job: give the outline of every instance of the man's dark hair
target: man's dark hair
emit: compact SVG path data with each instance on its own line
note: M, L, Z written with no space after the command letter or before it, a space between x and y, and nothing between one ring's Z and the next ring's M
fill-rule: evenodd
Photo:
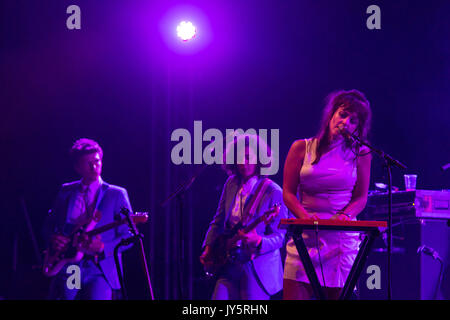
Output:
M99 153L101 160L103 156L103 151L99 144L95 141L91 139L83 138L76 140L72 147L70 151L70 156L73 163L76 164L81 157L88 154L95 153Z
M261 168L271 167L270 166L273 160L272 155L271 148L267 144L265 140L259 136L255 134L244 134L240 135L235 135L233 141L227 145L224 153L223 162L222 168L226 171L228 175L236 175L240 178L240 174L237 165L237 160L238 142L240 141L243 146L247 149L251 150L257 158L256 169L256 174L260 177L264 177L266 176L261 174ZM269 163L265 164L261 164L258 151L262 148L265 150L266 154L270 159ZM234 157L231 164L227 164L226 161L227 157L231 158L232 153Z

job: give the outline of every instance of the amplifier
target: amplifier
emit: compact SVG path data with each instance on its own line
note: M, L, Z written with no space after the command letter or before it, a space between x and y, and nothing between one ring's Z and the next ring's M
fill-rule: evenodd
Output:
M420 190L413 191L396 191L392 193L392 213L393 217L403 218L404 217L431 218L442 219L450 219L450 191ZM362 216L366 219L378 220L388 217L388 192L370 192L369 194L367 204Z
M411 300L428 300L432 299L445 300L450 300L450 226L447 219L425 218L407 218L404 222L393 227L393 244L391 260L392 290L392 299ZM387 256L387 245L383 237L378 237L374 244L374 249L368 257L365 268L372 265L380 267L380 281L378 289L368 286L367 282L371 274L364 269L359 280L358 295L360 300L383 300L387 298L388 279ZM433 249L442 260L441 262L431 256L417 250L424 246Z

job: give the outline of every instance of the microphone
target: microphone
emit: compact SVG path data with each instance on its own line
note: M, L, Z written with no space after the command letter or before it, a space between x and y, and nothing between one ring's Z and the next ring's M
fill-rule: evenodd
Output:
M417 253L421 253L422 252L427 255L432 257L436 260L442 261L442 260L436 250L434 250L434 249L424 245L422 245L417 249Z
M341 125L339 127L338 125L338 130L342 136L346 139L351 141L352 142L357 141L356 137L345 128Z

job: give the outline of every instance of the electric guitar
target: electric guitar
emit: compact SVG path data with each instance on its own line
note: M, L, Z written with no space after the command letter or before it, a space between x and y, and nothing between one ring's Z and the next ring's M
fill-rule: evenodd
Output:
M246 226L242 226L242 222L237 223L231 230L225 231L215 239L211 245L211 255L207 260L204 269L207 277L213 277L217 275L228 262L235 263L235 262L244 263L253 259L256 251L246 247L238 246L237 243L240 239L237 231L241 230L246 234L258 226L262 222L268 224L278 215L281 205L277 203L262 215Z
M127 218L124 218L94 229L93 228L97 222L92 220L85 225L75 227L72 232L68 235L69 241L63 250L56 250L51 247L44 251L43 274L48 277L55 276L66 264L79 262L83 258L84 253L78 249L81 242L86 236L91 237L102 233L119 226L128 222ZM143 212L130 215L131 220L136 224L148 222L148 212Z

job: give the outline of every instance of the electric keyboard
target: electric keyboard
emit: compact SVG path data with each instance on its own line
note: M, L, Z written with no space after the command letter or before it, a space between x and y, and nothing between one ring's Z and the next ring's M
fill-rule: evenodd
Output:
M348 231L362 231L360 232L371 231L375 229L387 228L387 221L347 221L324 219L315 220L309 219L301 219L291 218L289 219L281 219L280 223L280 227L283 227L291 225L294 226L300 226L304 229L316 229L316 228L325 230Z

